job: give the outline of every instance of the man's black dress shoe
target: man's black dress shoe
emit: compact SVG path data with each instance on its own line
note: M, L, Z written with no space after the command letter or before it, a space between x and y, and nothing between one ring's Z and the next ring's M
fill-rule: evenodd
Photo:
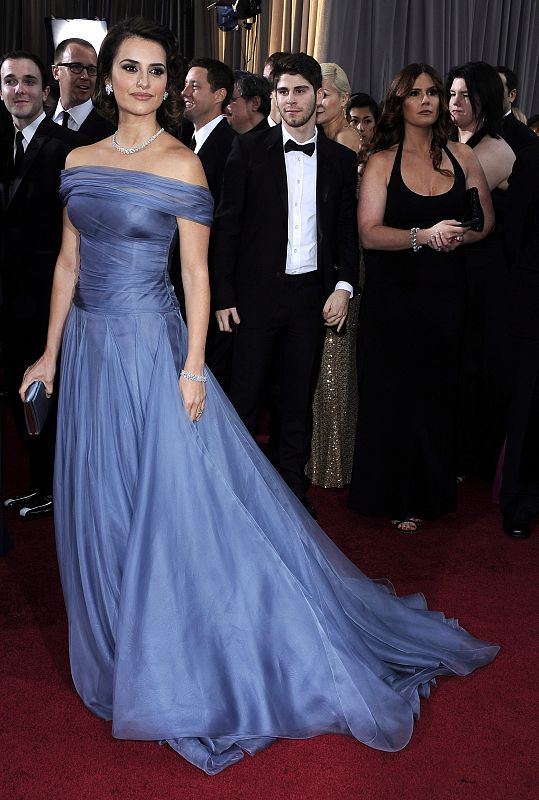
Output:
M521 519L503 520L503 530L508 536L514 539L527 539L530 535L530 521L526 518L519 518Z
M33 499L27 503L25 505L19 512L20 516L26 519L32 519L42 517L53 513L53 500L52 496L39 493L35 495Z
M7 508L13 508L17 506L22 506L27 504L38 496L38 492L34 489L28 489L28 491L23 494L14 496L10 498L4 499L4 506Z

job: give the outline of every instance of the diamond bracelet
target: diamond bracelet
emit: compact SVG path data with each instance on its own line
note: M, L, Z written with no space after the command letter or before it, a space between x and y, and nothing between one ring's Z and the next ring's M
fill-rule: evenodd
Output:
M186 370L182 369L180 373L180 377L183 377L191 381L204 383L207 381L207 377L204 375L199 375L195 373L190 372Z
M411 245L413 252L418 252L422 247L422 245L418 244L417 237L418 231L419 233L420 228L416 227L410 228L410 237Z

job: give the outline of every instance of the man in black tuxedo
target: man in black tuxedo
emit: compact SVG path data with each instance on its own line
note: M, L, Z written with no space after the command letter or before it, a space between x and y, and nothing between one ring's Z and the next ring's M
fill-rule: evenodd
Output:
M305 493L307 485L304 469L310 452L311 406L325 324L340 328L344 322L352 290L357 278L358 250L356 214L357 162L350 150L326 138L315 126L316 106L323 96L320 64L302 52L284 57L274 70L274 87L283 124L262 132L236 138L226 165L222 197L216 216L214 281L219 328L227 333L236 328L233 357L230 397L244 423L254 436L262 392L276 352L279 356L279 392L281 409L278 468L294 493L313 512Z
M236 134L227 122L224 112L232 96L234 85L233 71L225 64L215 59L207 58L196 58L190 62L182 94L185 105L184 116L194 125L194 133L189 146L200 158L214 202L214 209L219 204L225 164ZM232 341L220 332L212 314L208 330L206 349L206 358L208 365L224 390L228 391L230 377ZM214 254L214 238L211 232L209 246L208 259L211 276ZM177 290L177 280L172 280ZM212 296L214 288L211 284Z
M207 58L196 58L190 62L182 94L185 105L184 115L194 125L194 133L189 147L199 156L216 206L219 202L225 163L236 133L228 125L224 112L232 96L234 84L233 72L227 65L215 59Z
M60 96L56 109L52 115L53 121L62 126L81 133L86 137L88 143L94 143L114 134L115 126L98 113L91 100L95 87L97 71L97 58L96 51L90 43L83 39L71 38L63 41L56 47L52 69L53 78L58 81Z
M506 66L497 66L496 68L501 79L504 91L504 116L502 126L502 135L516 155L522 149L535 144L534 139L535 134L530 128L515 117L512 111L512 107L516 99L518 88L516 74Z
M30 518L52 512L52 479L54 452L55 413L51 413L41 435L29 438L24 424L23 409L18 393L24 370L34 362L44 350L46 344L50 299L55 262L60 248L62 231L62 207L59 195L60 172L64 166L67 152L82 143L80 134L54 124L44 113L43 103L48 94L45 69L37 57L24 51L13 51L2 58L0 66L0 84L1 98L12 117L12 124L0 142L1 211L0 226L0 256L3 299L1 325L6 384L12 403L16 428L28 453L30 469L30 488L21 495L6 500L4 504L20 507L20 515Z
M536 136L536 142L519 153L510 176L505 219L506 252L510 268L511 284L510 306L511 310L511 323L510 332L512 372L510 413L509 417L500 501L504 532L516 540L529 537L531 518L539 513L539 141Z

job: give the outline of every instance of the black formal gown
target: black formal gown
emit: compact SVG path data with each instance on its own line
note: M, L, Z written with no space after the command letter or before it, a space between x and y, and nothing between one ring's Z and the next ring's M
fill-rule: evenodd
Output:
M349 501L351 507L364 514L402 519L409 516L435 518L454 509L456 505L456 431L459 352L465 308L465 276L463 247L447 254L424 247L420 250L382 251L366 250L366 279L360 314L357 357L359 386L358 424ZM444 194L433 196L418 195L406 186L401 175L402 143L397 152L388 188L384 225L400 229L427 228L444 219L460 219L465 209L465 179L462 169L450 151L446 150L456 176L452 188Z

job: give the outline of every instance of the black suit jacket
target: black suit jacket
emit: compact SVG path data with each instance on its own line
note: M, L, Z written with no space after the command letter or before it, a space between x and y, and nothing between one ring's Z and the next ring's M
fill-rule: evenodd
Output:
M20 174L14 181L10 191L9 178L13 156L14 126L0 142L1 185L0 256L4 310L11 317L26 320L46 320L48 316L53 273L56 259L60 248L62 232L62 206L59 195L60 172L64 167L66 156L74 148L86 142L78 133L61 127L46 117L40 124L26 150Z
M224 117L218 124L207 138L197 154L202 163L210 191L214 200L215 207L217 207L220 198L225 164L233 142L237 135L230 126Z
M115 132L117 127L100 114L94 107L83 123L77 132L81 134L85 137L85 144L92 144L110 136ZM51 120L54 115L54 111L50 111L48 115L50 116Z
M215 252L213 268L214 306L217 310L236 306L242 320L251 314L258 318L271 308L273 293L277 291L285 273L288 235L288 204L287 181L281 125L259 133L237 137L226 165L222 196L214 224ZM357 161L353 151L319 134L317 140L317 242L318 264L326 297L334 290L337 281L343 280L357 287L359 258L356 213Z
M511 333L520 337L539 339L539 140L529 147L521 150L514 164L508 187L504 232L505 236L506 254L511 272Z
M512 112L504 117L503 122L503 130L502 128L503 137L516 154L524 148L534 144L537 137L535 133L523 123L515 117Z
M270 128L270 126L267 120L267 118L263 118L256 126L249 131L245 132L251 134L252 134L271 129Z
M81 126L78 132L82 134L88 139L90 143L94 143L110 136L115 132L116 126L103 117L94 107Z

